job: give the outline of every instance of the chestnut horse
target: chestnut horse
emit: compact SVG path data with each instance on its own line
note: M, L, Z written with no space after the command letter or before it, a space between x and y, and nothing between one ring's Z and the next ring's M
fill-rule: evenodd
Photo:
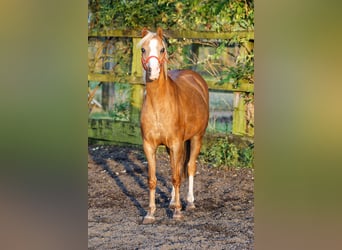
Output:
M170 207L174 209L173 219L182 219L180 196L181 177L189 177L189 188L187 198L187 208L194 208L193 182L196 171L196 160L200 151L203 137L207 127L209 114L209 101L208 87L204 79L196 72L189 70L179 70L167 71L167 52L162 29L158 28L156 33L149 32L145 28L142 32L142 39L137 46L141 46L142 56L141 60L144 71L144 81L146 85L146 90L143 104L141 112L141 128L144 150L148 163L149 207L148 214L144 217L143 223L150 223L155 220L154 213L156 209L155 200L155 193L157 180L156 175L156 150L159 145L165 145L169 152L172 171L172 182L173 186Z

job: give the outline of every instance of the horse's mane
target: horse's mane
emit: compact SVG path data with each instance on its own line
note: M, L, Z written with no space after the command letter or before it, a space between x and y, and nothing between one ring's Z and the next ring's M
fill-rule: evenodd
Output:
M142 45L144 43L149 40L150 40L155 36L158 34L148 31L146 32L148 32L140 41L137 45L137 46L139 49Z
M140 49L145 42L150 40L157 36L157 35L158 34L153 32L147 31L148 33L141 39L137 45L138 49L139 47ZM168 59L167 48L165 40L165 36L164 38L163 36L162 43L165 49L166 54L165 56L164 67L164 71L166 77L167 75L167 63Z

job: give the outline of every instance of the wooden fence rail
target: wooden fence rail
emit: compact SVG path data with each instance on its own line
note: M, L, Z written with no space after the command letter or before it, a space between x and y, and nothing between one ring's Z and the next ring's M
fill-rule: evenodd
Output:
M201 32L186 30L163 30L164 35L167 37L177 38L206 39L224 39L228 40L233 38L237 36L240 38L245 38L250 40L254 40L254 31L247 31L225 32ZM116 30L98 31L88 30L88 37L122 37L141 38L141 31L131 30Z
M142 79L142 69L140 60L141 56L141 51L136 46L141 38L140 31L111 30L98 32L88 31L88 37L125 37L132 38L133 45L132 48L132 58L131 75L123 76L119 76L112 74L88 73L88 81L94 81L103 84L107 83L120 82L128 83L132 85L131 94L131 117L130 122L114 122L110 120L93 119L89 119L88 126L88 137L98 140L113 141L118 142L140 144L141 142L140 136L139 117L140 110L142 103L144 85ZM247 114L252 115L254 121L254 107L248 107L245 102L244 97L241 93L250 92L254 92L254 85L247 82L241 81L237 84L229 83L218 84L215 82L207 81L210 90L215 91L221 91L234 92L234 101L233 122L232 133L236 135L241 135L254 136L254 126L248 126ZM249 40L254 40L254 32L237 32L225 33L207 32L179 31L165 30L166 37L179 38L206 39L230 39L236 36L247 38ZM89 93L89 96L94 96L94 93Z

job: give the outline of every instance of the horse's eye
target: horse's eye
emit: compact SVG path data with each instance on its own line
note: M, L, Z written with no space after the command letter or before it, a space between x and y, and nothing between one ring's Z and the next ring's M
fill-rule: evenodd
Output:
M165 48L162 48L160 51L160 53L164 53L165 52Z
M145 49L143 47L141 50L142 53L145 53Z

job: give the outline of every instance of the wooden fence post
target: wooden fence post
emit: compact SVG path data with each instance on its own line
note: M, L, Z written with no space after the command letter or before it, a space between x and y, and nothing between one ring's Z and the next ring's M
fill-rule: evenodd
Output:
M233 120L232 133L237 135L241 135L246 136L244 135L254 136L254 104L252 103L246 104L245 94L244 96L242 92L234 92L234 105ZM254 43L247 40L239 50L239 57L238 61L241 63L247 63L247 57L253 49Z
M114 104L115 88L114 82L108 82L104 84L102 84L102 104L103 110L108 111L112 110L114 108Z
M139 122L140 112L143 100L143 94L144 86L139 84L133 84L131 90L131 121L138 122ZM132 38L133 42L132 55L133 53L132 60L132 65L131 72L132 78L141 79L142 75L141 56L141 52L137 45L141 38Z
M244 102L244 99L242 95L242 92L234 92L234 105L233 118L232 133L236 135L246 135L246 106Z

